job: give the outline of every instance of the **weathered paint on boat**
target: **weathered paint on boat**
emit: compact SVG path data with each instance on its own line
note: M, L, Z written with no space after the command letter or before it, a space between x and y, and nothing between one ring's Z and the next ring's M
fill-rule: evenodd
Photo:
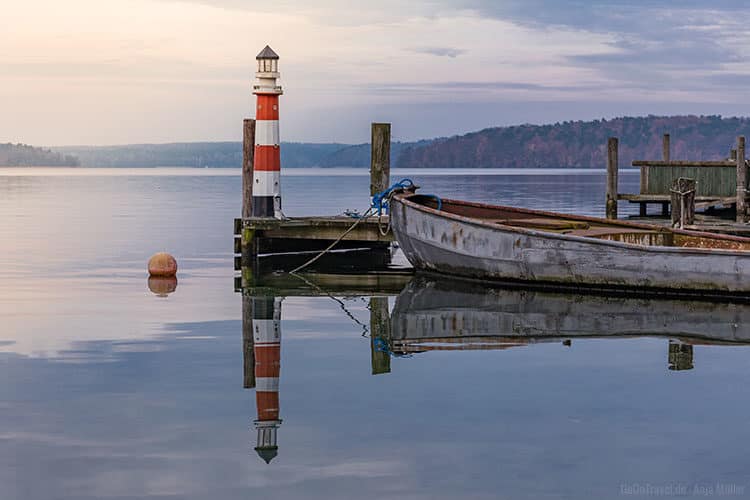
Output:
M417 269L483 280L509 280L581 287L625 288L648 291L667 291L671 293L730 294L750 294L750 239L669 229L645 224L607 221L603 219L473 203L455 200L442 200L442 209L438 211L436 200L404 191L391 199L391 222L394 234L407 259ZM612 228L611 234L590 237L509 225L492 221L493 211L507 215L595 224Z
M742 303L651 298L647 299L622 296L544 292L518 288L514 289L485 285L452 279L416 276L397 297L391 318L391 348L398 353L434 349L494 349L580 338L661 337L692 344L750 344L750 306Z

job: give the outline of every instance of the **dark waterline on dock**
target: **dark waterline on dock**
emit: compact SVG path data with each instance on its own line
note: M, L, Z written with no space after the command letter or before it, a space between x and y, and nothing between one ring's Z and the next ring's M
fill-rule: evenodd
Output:
M492 349L428 350L387 357L389 372L374 376L368 296L285 297L281 303L280 419L278 455L268 465L255 453L256 390L243 388L242 298L233 289L231 222L239 213L240 187L237 171L151 169L101 172L79 169L73 174L33 170L0 175L0 372L0 481L5 499L157 498L485 498L617 498L653 488L686 487L689 494L721 486L740 498L750 495L750 476L744 463L749 432L745 424L750 407L744 389L750 382L750 349L742 345L695 345L690 348L692 369L670 370L670 340L647 335L669 333L669 310L635 299L618 302L511 292L500 296L522 309L487 313L486 295L466 294L447 317L475 318L480 332L485 318L504 318L510 332L531 328L606 337L616 325L644 337L541 342ZM409 176L427 192L470 200L600 216L604 214L604 172L477 172L448 175L442 172L394 171L393 177ZM285 212L290 215L329 214L367 207L367 170L348 170L285 173L282 182ZM143 266L150 255L159 250L173 251L181 264L176 291L165 298L150 293ZM706 336L738 333L746 306L701 306L683 302L684 314L706 319ZM606 323L604 314L614 311L633 322ZM623 189L637 189L638 176L622 175ZM445 330L428 325L427 334ZM411 317L398 313L401 326Z

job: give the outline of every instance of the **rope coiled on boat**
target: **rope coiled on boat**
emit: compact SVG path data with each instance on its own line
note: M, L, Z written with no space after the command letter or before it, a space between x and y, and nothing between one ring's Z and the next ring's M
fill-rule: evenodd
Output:
M412 180L408 178L403 178L403 179L381 192L377 193L372 196L371 207L372 209L376 209L379 216L385 208L387 212L390 199L395 192L414 187L414 184Z

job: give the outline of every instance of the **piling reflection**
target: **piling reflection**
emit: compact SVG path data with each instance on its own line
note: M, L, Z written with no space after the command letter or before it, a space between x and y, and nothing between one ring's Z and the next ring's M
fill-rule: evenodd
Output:
M670 340L668 347L668 356L669 370L678 371L689 370L693 369L693 345L682 341Z
M391 327L388 302L388 297L371 297L369 303L370 317L371 369L373 375L388 373L391 371L390 360L390 337Z
M392 315L392 351L397 354L416 353L434 350L502 349L541 343L560 342L571 346L571 339L586 338L663 337L668 341L668 370L681 371L693 369L693 349L695 345L729 345L750 343L750 306L744 304L554 293L484 286L468 282L417 277L409 283L397 298Z

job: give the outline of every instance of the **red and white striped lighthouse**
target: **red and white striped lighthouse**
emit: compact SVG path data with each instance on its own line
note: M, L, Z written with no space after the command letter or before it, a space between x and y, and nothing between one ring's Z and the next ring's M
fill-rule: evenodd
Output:
M267 464L278 454L277 435L277 430L282 422L279 418L279 386L281 333L280 329L281 309L281 299L267 296L253 298L253 327L255 366L257 418L254 422L257 432L257 443L255 450Z
M281 218L280 169L279 106L279 97L283 92L277 81L280 75L278 71L278 64L279 56L267 45L256 57L257 61L256 81L253 88L253 93L257 95L253 193L252 210L252 217L272 217Z

